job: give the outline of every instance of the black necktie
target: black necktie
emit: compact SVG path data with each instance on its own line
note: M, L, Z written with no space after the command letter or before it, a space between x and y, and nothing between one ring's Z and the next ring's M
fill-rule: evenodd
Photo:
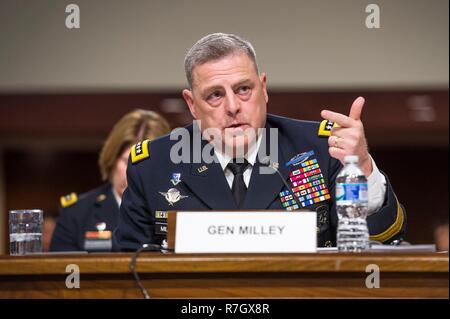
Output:
M247 188L244 181L243 175L249 164L246 159L243 163L236 163L230 162L227 166L232 172L234 175L232 186L232 193L236 203L239 208L243 205L246 194Z

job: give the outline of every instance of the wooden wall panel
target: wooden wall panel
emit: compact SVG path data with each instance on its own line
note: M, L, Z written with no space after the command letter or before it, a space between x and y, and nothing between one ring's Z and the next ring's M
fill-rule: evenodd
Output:
M179 91L167 93L132 93L76 94L0 95L0 143L5 144L25 138L43 138L53 140L57 138L73 139L78 138L104 138L111 127L122 115L135 108L147 108L163 113L173 126L183 126L192 120ZM325 92L277 91L269 92L269 112L298 119L320 120L320 111L325 108L348 114L352 101L359 95L366 97L366 105L363 112L364 123L371 146L397 146L401 145L448 146L448 91L438 90L390 91L368 91L353 92L347 91Z
M31 207L42 208L50 214L56 214L59 196L69 192L85 192L101 183L97 163L97 158L102 142L115 122L125 113L137 107L153 109L163 114L170 122L173 127L185 125L192 120L178 92L162 93L78 94L0 95L0 147L3 152L4 178L6 205L5 215L8 209ZM269 111L280 115L309 120L320 120L320 110L325 107L347 113L353 99L359 95L365 96L367 101L363 115L363 119L372 155L381 169L387 173L398 195L408 212L408 240L414 243L433 242L433 228L439 223L448 220L448 91L423 91L317 92L270 92ZM2 232L6 239L6 228Z

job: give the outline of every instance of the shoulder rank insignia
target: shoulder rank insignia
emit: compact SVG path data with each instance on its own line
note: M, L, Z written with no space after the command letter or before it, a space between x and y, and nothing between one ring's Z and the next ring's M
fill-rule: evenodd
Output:
M68 207L76 203L78 199L77 194L73 192L69 194L64 196L61 196L60 199L61 206L64 208Z
M149 158L150 154L149 153L148 145L150 141L151 140L145 140L143 141L138 143L134 145L131 149L131 160L132 164L135 164L145 159Z
M338 127L338 124L334 122L326 120L322 120L324 121L321 121L318 132L318 136L325 137L329 137L331 134L331 129L334 127Z

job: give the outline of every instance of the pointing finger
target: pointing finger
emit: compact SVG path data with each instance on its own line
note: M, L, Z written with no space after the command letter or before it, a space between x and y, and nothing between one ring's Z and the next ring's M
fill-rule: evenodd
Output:
M353 120L349 117L345 115L331 111L327 110L322 110L321 115L324 119L337 123L339 126L344 127L350 127L354 125Z

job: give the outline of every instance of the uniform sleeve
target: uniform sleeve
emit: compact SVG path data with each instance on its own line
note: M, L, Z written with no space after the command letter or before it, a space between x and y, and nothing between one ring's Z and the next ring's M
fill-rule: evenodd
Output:
M371 240L378 241L387 244L395 240L400 240L404 238L406 227L406 213L404 207L399 201L386 175L379 171L386 177L386 197L382 207L375 213L369 216L367 220Z
M129 162L127 170L127 179L128 185L123 195L120 209L118 225L113 234L113 250L118 251L135 251L144 244L154 243L153 232L154 218L150 215L151 210L145 198L143 183L140 176L137 171L137 167Z
M76 208L78 207L77 203L76 205L61 209L52 238L50 244L49 251L79 251L83 250L83 247L80 247L78 242L79 230L79 226L76 220L73 215L77 212Z
M371 156L372 165L373 169L372 174L367 178L368 186L368 216L369 216L378 211L382 207L385 200L386 190L386 179L384 175L380 172L375 162Z
M383 243L388 244L394 240L400 240L404 238L406 227L406 215L404 207L400 204L386 175L381 171L386 181L386 195L380 208L374 213L367 217L367 222L370 236L370 240L378 241ZM335 183L336 177L342 166L337 160L331 158L329 173L329 190L332 198L331 205L331 218L333 227L337 229L338 219L336 211L335 198Z

